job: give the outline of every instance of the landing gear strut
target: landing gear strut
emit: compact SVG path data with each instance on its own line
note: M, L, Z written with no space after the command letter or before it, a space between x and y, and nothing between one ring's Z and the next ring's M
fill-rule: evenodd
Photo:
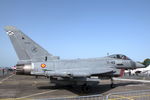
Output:
M114 85L114 81L112 77L109 79L111 79L111 83L110 87L112 88L116 87Z

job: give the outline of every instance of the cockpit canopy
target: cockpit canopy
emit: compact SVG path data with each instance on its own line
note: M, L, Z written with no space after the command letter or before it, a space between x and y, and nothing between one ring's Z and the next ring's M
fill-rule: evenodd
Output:
M124 55L120 54L114 54L107 57L113 58L126 60L132 60L130 58Z

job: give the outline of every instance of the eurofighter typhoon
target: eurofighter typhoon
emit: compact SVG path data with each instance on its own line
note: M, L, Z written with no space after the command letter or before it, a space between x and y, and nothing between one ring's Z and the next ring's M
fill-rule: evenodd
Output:
M74 85L81 86L82 91L88 91L90 86L94 85L99 84L100 79L111 79L111 87L113 87L113 77L118 77L122 75L125 68L126 69L130 69L141 68L145 66L132 60L126 56L121 54L116 54L104 57L98 58L79 59L65 60L61 59L57 56L53 56L53 55L49 53L44 49L27 36L20 30L13 26L6 26L5 29L6 32L10 38L11 41L13 45L19 60L17 63L16 68L17 74L41 75L49 77L51 83L67 85ZM98 77L98 80L94 79L91 77Z

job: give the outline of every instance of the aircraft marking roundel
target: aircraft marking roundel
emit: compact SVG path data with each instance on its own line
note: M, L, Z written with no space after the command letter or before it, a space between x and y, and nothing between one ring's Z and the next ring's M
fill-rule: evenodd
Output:
M46 64L41 64L41 67L44 68L46 67Z

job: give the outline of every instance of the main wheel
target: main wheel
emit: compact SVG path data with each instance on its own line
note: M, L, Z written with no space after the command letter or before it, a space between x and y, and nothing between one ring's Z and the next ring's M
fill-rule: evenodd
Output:
M87 85L84 85L81 87L82 91L82 92L87 93L91 91L91 87Z

